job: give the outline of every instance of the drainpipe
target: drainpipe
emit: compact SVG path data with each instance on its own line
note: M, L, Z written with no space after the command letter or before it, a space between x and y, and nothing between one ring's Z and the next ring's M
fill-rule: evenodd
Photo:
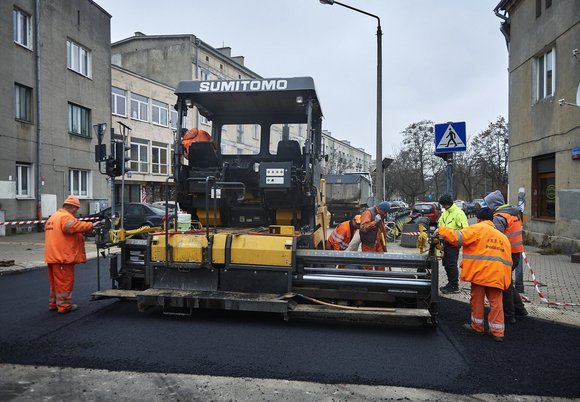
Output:
M40 35L40 0L35 0L35 61L36 59L35 70L36 75L35 79L36 93L37 131L36 135L37 143L37 180L35 181L36 205L36 210L37 220L42 220L41 188L42 172L42 121L41 98L41 80L40 76L41 72Z

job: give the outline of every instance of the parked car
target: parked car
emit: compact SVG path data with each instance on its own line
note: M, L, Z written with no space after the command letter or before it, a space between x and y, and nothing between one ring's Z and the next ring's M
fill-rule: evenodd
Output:
M136 229L142 226L162 226L165 220L165 208L145 203L126 203L124 206L123 217L124 223L123 225L126 230ZM103 219L111 216L111 207L105 209L98 214L99 218ZM115 207L116 214L120 212L120 204ZM173 216L172 211L170 211L168 220L171 221Z
M461 209L467 214L467 206L465 201L461 200L455 200L454 203L457 207Z
M163 209L164 211L166 207L166 203L165 201L157 201L150 204L154 206ZM177 202L169 200L171 201L167 201L167 204L169 208L170 213L171 212L175 211L175 205L176 203ZM178 212L181 211L181 207L180 209L179 203L177 203L177 208Z
M392 212L393 211L400 211L406 209L408 209L408 205L402 201L396 200L392 200L394 201L387 201L390 203Z
M415 217L418 216L423 216L429 218L430 223L431 225L435 224L436 225L442 211L436 207L438 206L433 202L419 202L414 205L411 212L411 216Z
M477 198L472 201L476 206L479 205L479 207L483 207L484 205L483 206L484 202L484 199L480 198Z

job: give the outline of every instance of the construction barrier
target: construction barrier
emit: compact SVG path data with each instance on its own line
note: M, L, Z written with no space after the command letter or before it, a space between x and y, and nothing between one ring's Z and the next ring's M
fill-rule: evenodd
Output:
M535 275L529 263L529 261L525 253L526 252L522 252L522 256L532 276L534 286L539 297L541 301L549 305L555 306L572 307L576 307L580 306L580 304L576 303L564 303L552 301L549 301L539 289L539 283L535 276ZM524 301L529 302L531 301L524 295L520 295Z
M48 220L45 219L41 220L26 220L10 221L0 222L0 226L17 225L22 225L39 224L43 224ZM85 218L77 218L78 220L83 221L92 221L99 220L99 217L87 217Z

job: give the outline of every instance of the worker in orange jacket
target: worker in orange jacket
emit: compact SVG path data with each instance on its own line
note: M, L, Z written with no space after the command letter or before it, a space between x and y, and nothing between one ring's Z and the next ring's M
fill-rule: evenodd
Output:
M74 284L74 264L87 262L84 244L84 233L92 230L99 223L82 222L74 217L80 207L80 203L77 197L70 195L64 202L62 207L49 218L45 225L45 260L48 266L48 275L50 287L49 304L49 310L61 313L66 313L76 310L79 306L71 303Z
M471 324L464 324L464 329L479 335L484 335L484 300L486 296L490 306L488 318L489 331L495 341L503 341L505 329L503 306L503 292L511 286L511 268L512 264L510 243L507 237L496 229L493 223L493 212L488 208L482 208L477 213L478 223L458 231L447 227L440 227L436 233L445 240L457 247L463 247L463 259L461 263L461 280L465 282L471 282Z
M506 204L501 191L497 190L485 196L484 200L487 206L492 210L494 215L493 222L496 228L507 236L511 244L512 266L512 272L517 269L521 261L521 257L524 250L523 237L523 227L520 208ZM519 293L515 288L513 282L511 286L503 295L504 316L506 323L515 323L517 320L524 319L528 316L528 312L524 305Z
M197 142L209 142L213 144L211 135L207 132L203 130L195 128L190 128L192 129L187 130L183 136L181 142L183 147L184 153L185 158L188 159L189 155L189 149L192 143ZM214 146L215 149L215 143Z
M348 221L344 221L335 228L327 240L326 249L330 250L343 251L347 248L352 238L360 226L360 215L356 215L355 217Z
M390 210L390 203L386 201L382 201L382 202L363 211L361 215L359 235L361 239L361 248L363 252L386 252L386 230L384 220ZM376 270L383 271L385 270L384 266L364 266L363 269L368 270Z

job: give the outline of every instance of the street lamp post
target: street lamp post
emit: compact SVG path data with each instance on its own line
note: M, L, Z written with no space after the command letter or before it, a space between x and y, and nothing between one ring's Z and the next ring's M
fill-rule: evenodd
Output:
M383 158L382 157L382 33L380 19L378 16L342 3L334 0L318 0L323 4L332 5L336 4L377 19L377 104L376 127L376 193L377 202L384 200L384 171L382 163Z

